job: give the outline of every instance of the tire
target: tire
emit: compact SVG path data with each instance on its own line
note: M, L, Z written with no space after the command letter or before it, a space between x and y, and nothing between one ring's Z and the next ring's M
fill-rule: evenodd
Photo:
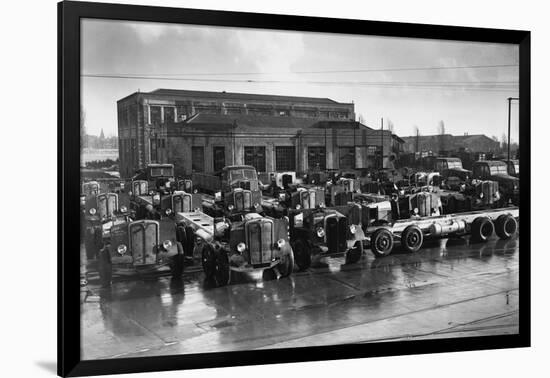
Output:
M291 249L290 253L282 256L279 263L276 267L280 274L281 279L282 278L287 277L291 275L294 269L294 263L295 265L293 252Z
M517 231L518 226L517 221L514 217L509 214L505 214L498 217L495 223L495 231L497 235L500 239L505 240L509 239L515 235Z
M213 279L216 269L216 260L214 252L210 245L202 245L201 257L202 265L204 273L207 279Z
M360 259L363 253L363 246L361 241L357 241L354 246L354 247L348 250L345 257L345 264L353 264L357 263Z
M311 263L311 249L307 243L302 240L297 240L292 247L294 254L294 260L297 267L299 271L303 271L310 267Z
M393 236L392 232L386 228L380 228L375 231L371 237L371 241L370 246L371 250L376 257L381 257L389 255L392 252L394 243Z
M181 279L182 273L183 275L184 263L184 252L182 244L178 241L176 242L177 250L177 255L173 256L170 265L171 274L173 278L177 279Z
M486 217L478 217L472 222L471 229L471 239L475 242L486 242L489 238L494 232L495 228L493 223L490 218Z
M406 251L410 253L416 252L422 247L423 239L423 234L420 228L415 225L411 225L406 228L403 232L401 236L401 244Z
M101 287L110 287L112 282L112 265L110 253L110 250L107 246L98 252L98 270L100 283Z
M215 252L215 268L214 279L218 287L225 286L229 284L230 280L230 270L229 259L227 254L224 250L220 249Z

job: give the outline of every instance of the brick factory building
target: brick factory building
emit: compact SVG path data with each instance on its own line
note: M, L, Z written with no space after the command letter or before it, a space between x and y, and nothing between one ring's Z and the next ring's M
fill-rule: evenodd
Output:
M344 169L377 167L381 165L382 142L385 163L392 154L398 155L402 148L403 141L388 131L375 130L355 120L354 103L340 103L327 98L319 98L163 89L150 92L137 92L117 101L120 169L121 176L128 177L149 163L173 163L177 175L186 176L194 172L214 172L226 165L237 164L247 164L255 166L259 172L291 171L304 172L314 169Z

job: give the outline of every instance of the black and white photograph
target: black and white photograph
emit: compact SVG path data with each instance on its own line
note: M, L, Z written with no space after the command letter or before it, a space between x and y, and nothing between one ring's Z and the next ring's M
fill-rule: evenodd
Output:
M380 342L518 334L519 272L519 101L519 45L473 42L94 19L81 19L80 197L81 355L83 360L107 359Z

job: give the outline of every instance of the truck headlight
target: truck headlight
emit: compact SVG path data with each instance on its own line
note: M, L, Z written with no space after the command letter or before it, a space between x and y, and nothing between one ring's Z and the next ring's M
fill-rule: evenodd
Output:
M322 203L319 203L319 207L321 208L325 208L326 206L324 202L320 202Z
M298 203L295 207L296 211L297 210L301 209L301 205L299 204Z
M165 240L164 242L163 240L162 246L164 250L168 250L172 245L172 242L169 240Z
M479 196L481 199L484 198L484 194L482 191L479 195Z
M122 244L117 247L117 253L122 256L123 255L126 253L127 249L126 245Z
M316 231L318 237L321 238L325 236L325 231L323 227L318 227Z
M230 204L227 206L227 207L229 211L232 211L234 209L234 205Z
M239 243L238 243L237 247L237 251L240 253L244 252L246 248L246 247L245 243L241 242Z
M279 239L276 244L279 249L281 249L285 246L286 242L284 239Z
M254 203L254 206L253 204L254 208L258 208L259 207L259 203Z
M91 215L95 215L97 211L96 210L95 208L91 208L90 210L89 208L89 212Z
M120 211L123 213L127 212L128 210L126 206L121 206Z
M352 224L352 225L349 226L349 231L350 229L351 234L355 234L356 232L356 226Z
M152 191L149 191L149 195L152 196L154 196L154 191L150 190Z
M153 201L160 201L160 196L159 194L155 194L154 196L153 194Z
M165 211L165 212L166 215L170 215L172 212L173 211L169 208L168 207Z
M279 193L278 197L279 199L279 201L283 201L287 198L286 197L285 193Z
M419 213L419 209L418 208L414 208L413 212L415 212L413 213L417 215Z

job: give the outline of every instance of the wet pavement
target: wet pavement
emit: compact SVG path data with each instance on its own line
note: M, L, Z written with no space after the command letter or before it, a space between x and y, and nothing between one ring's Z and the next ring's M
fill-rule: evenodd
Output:
M397 254L376 260L368 249L361 261L352 265L344 265L344 256L320 261L315 267L280 280L263 280L260 274L238 275L228 287L214 288L206 282L200 269L188 269L183 280L174 280L168 276L144 279L136 278L120 280L107 289L98 288L91 279L81 305L82 359L92 359L147 356L289 347L413 339L518 333L518 283L519 237L506 241L494 239L484 244L471 244L465 239L445 239L426 246L416 254Z

